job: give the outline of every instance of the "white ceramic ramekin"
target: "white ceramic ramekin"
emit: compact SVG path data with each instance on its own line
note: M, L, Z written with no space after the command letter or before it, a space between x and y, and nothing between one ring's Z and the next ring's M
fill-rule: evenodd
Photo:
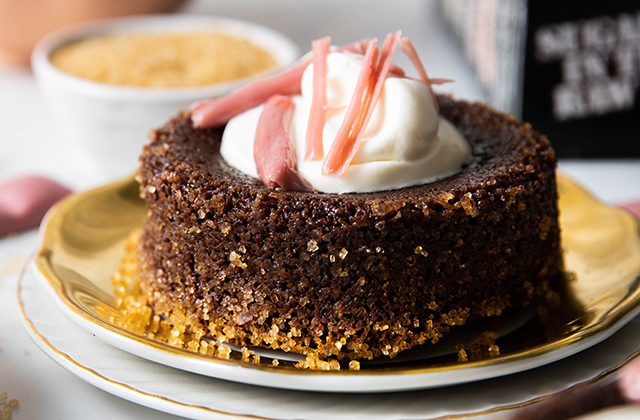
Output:
M48 35L37 44L32 55L32 67L38 83L62 136L73 145L84 149L107 178L115 178L131 174L137 169L138 157L150 131L166 122L169 118L196 101L225 94L242 85L288 66L298 58L299 48L289 39L274 30L249 22L214 17L175 14L111 19L83 23L63 28ZM217 31L246 39L270 52L277 61L276 67L255 76L207 86L186 88L163 88L131 87L95 82L65 73L51 64L49 57L55 49L80 39L113 33L191 32L204 30Z

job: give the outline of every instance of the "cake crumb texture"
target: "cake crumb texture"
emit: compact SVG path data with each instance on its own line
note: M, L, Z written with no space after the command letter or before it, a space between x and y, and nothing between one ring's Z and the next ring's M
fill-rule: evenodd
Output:
M136 265L141 279L140 291L154 311L170 322L188 326L191 334L241 346L260 346L308 355L301 367L318 369L360 366L349 361L394 355L419 344L436 342L452 327L485 316L499 316L505 309L523 306L540 298L561 276L563 265L560 247L555 173L556 159L548 140L527 125L485 106L439 96L440 112L464 134L472 146L473 159L460 173L428 185L374 193L333 194L287 191L268 187L228 166L219 155L221 129L195 130L184 112L151 134L151 141L141 156L140 187L149 215L139 240Z

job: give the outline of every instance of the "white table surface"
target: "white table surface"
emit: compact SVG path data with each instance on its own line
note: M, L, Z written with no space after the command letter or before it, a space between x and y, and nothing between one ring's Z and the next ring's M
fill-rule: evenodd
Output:
M438 90L471 100L484 100L485 96L475 81L461 54L434 15L432 1L406 0L401 3L379 0L363 2L355 1L326 0L322 2L303 0L293 3L285 0L269 1L201 0L190 3L184 11L213 14L255 21L276 28L295 40L303 51L307 50L311 40L330 33L337 44L369 36L381 36L399 28L414 41L432 76L454 78L456 82ZM22 329L16 295L20 271L30 253L34 252L37 242L37 232L31 232L0 240L0 392L19 400L21 406L13 411L13 419L164 419L177 418L120 399L87 384L53 362L39 350ZM0 65L0 184L21 175L38 174L48 176L78 191L87 189L110 181L109 177L95 172L92 166L79 151L67 148L64 140L58 136L29 69ZM601 200L615 205L640 199L640 159L560 161L560 170L579 182ZM640 411L633 410L634 415L640 417Z

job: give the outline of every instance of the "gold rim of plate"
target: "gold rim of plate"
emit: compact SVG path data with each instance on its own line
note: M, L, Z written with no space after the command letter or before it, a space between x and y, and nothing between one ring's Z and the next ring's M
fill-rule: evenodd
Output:
M150 338L115 325L112 320L119 315L115 308L111 277L120 267L129 235L142 227L146 216L145 205L138 192L138 182L130 178L66 198L50 211L41 229L41 247L35 258L36 266L66 309L99 328L153 350L176 356L197 359L210 363L235 365L278 373L312 375L424 374L486 367L526 361L584 343L600 335L607 336L630 320L640 308L640 232L638 221L626 211L600 203L576 183L559 174L558 183L562 244L567 269L572 275L567 291L573 309L552 332L537 332L537 337L515 337L520 343L502 346L500 356L473 361L459 362L454 358L417 360L409 363L362 364L360 370L321 371L294 368L291 364L272 365L271 360L263 357L259 363L242 361L237 357L226 359L205 355Z

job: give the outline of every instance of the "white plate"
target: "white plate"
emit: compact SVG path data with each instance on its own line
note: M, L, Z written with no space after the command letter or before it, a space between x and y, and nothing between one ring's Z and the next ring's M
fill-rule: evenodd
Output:
M62 313L38 280L39 273L31 262L20 281L19 298L26 330L39 347L56 362L85 381L112 394L139 404L177 415L201 419L308 419L313 420L392 419L457 418L472 415L476 418L494 418L509 414L510 410L542 400L546 396L573 386L579 387L612 381L621 365L640 352L640 319L634 319L609 339L578 354L555 363L521 373L470 384L417 391L375 394L345 394L296 391L254 386L202 376L148 361L109 345L75 325Z
M399 362L407 355L433 347L428 345L409 350L390 362L379 364L361 363L361 370L321 371L296 369L290 361L273 366L269 358L261 357L259 364L242 361L239 352L232 352L230 359L205 356L121 327L120 314L113 306L113 288L110 278L120 265L128 235L144 223L145 206L138 196L138 184L130 179L70 197L52 211L42 229L42 247L35 259L39 272L38 276L63 314L81 328L110 344L135 355L169 366L212 377L249 384L297 390L328 392L382 392L432 388L477 381L520 372L554 362L577 353L606 339L640 312L640 240L637 222L626 212L600 204L575 184L560 176L559 187L565 257L569 268L575 275L561 309L551 317L558 324L551 328L540 329L540 317L509 335L499 337L500 356L460 363L455 356L442 359L420 355L407 363ZM469 341L460 339L449 345L451 351L457 343ZM501 323L506 317L502 316L495 321Z

